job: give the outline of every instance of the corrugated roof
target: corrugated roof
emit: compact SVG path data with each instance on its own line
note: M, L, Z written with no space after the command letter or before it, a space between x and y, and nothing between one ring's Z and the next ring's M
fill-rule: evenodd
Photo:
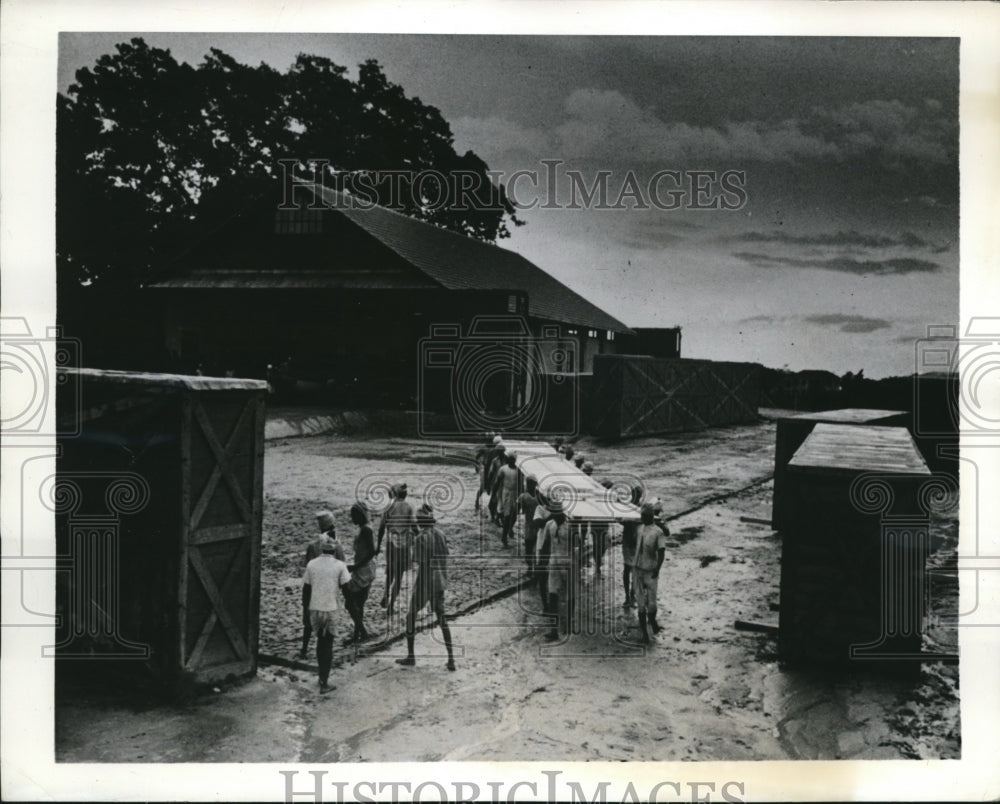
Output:
M317 192L332 212L341 214L418 269L451 290L519 290L528 293L530 316L564 323L631 334L629 328L519 254L433 225L381 206L352 203L352 198L327 187L320 187ZM316 184L300 181L301 186L317 194Z

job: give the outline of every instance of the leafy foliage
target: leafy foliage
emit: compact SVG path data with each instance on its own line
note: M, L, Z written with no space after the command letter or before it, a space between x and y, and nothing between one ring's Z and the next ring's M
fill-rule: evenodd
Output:
M380 65L371 59L360 65L357 80L350 80L347 69L323 57L301 54L285 74L263 64L248 67L214 47L197 68L176 61L169 51L149 46L136 37L76 74L76 82L57 101L57 240L59 285L137 286L182 249L219 227L238 209L275 192L284 175L280 160L292 160L297 172L310 177L316 160L328 161L329 186L350 189L357 175L400 170L402 178L368 180L378 202L444 227L490 242L509 235L508 224L521 225L503 190L490 182L486 164L472 152L455 153L450 127L438 111L387 80ZM475 203L459 204L452 187L435 189L433 181L413 185L407 177L431 170L446 176L460 170L475 178Z

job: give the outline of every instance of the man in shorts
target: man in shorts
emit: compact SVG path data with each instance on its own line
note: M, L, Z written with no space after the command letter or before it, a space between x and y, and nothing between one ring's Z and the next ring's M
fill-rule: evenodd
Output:
M341 608L340 599L342 587L350 582L351 576L346 564L335 556L335 546L332 542L323 545L321 554L308 563L303 579L303 596L309 610L312 630L317 634L317 659L319 667L319 684L321 694L333 689L328 683L332 660L337 614Z
M447 669L455 672L451 634L445 618L444 599L446 586L448 547L444 535L434 526L436 521L430 506L425 503L417 512L416 519L419 529L413 544L417 570L406 621L407 658L397 659L398 664L405 666L415 666L414 646L417 614L429 603L442 633L448 656Z
M654 522L656 514L653 504L647 503L642 506L640 514L641 520L637 530L634 573L634 584L637 603L639 608L638 617L643 644L649 644L649 634L646 623L655 636L661 629L656 620L658 584L659 572L664 560L669 532L664 524Z
M341 561L345 560L344 552L338 541L332 513L327 510L316 513L317 528L319 532L316 538L307 545L303 566L307 566L312 560L321 554L325 545L331 543L335 545L334 555ZM306 659L308 655L308 649L312 633L311 619L308 602L303 596L302 606L303 616L303 630L301 648L299 655L299 659Z

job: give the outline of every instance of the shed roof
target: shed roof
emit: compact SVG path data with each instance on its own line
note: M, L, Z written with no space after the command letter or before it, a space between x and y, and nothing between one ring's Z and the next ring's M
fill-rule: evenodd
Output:
M300 181L301 186L321 198L331 213L342 215L415 267L450 290L518 290L526 292L529 298L529 314L534 317L623 333L632 333L628 327L522 256L514 252L434 225L378 205L364 204L331 188Z
M818 423L787 464L790 469L844 473L869 472L883 472L899 474L929 475L930 471L906 428L844 424Z

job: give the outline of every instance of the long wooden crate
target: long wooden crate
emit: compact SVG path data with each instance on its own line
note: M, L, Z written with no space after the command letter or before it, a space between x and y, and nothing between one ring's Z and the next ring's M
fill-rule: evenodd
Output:
M772 499L772 527L776 530L781 530L787 525L786 508L787 493L785 477L787 464L818 423L868 425L891 426L906 426L909 422L909 414L903 411L855 408L846 408L817 412L809 412L778 419L776 433L774 471L774 487Z
M716 426L757 421L760 389L761 367L756 364L711 361L680 358L672 359L627 355L595 355L592 386L589 392L589 432L613 439L701 429Z
M204 683L255 672L258 637L264 434L266 385L263 381L80 369L66 386L79 387L79 399L57 397L57 415L79 421L79 435L59 439L61 454L57 461L57 542L66 570L56 592L60 619L56 658L98 657L127 660L168 685L182 678Z
M925 561L929 549L928 514L922 504L921 486L932 476L906 428L818 423L787 465L788 493L787 527L783 531L780 590L779 649L784 662L913 669L920 655L923 620L926 606Z

